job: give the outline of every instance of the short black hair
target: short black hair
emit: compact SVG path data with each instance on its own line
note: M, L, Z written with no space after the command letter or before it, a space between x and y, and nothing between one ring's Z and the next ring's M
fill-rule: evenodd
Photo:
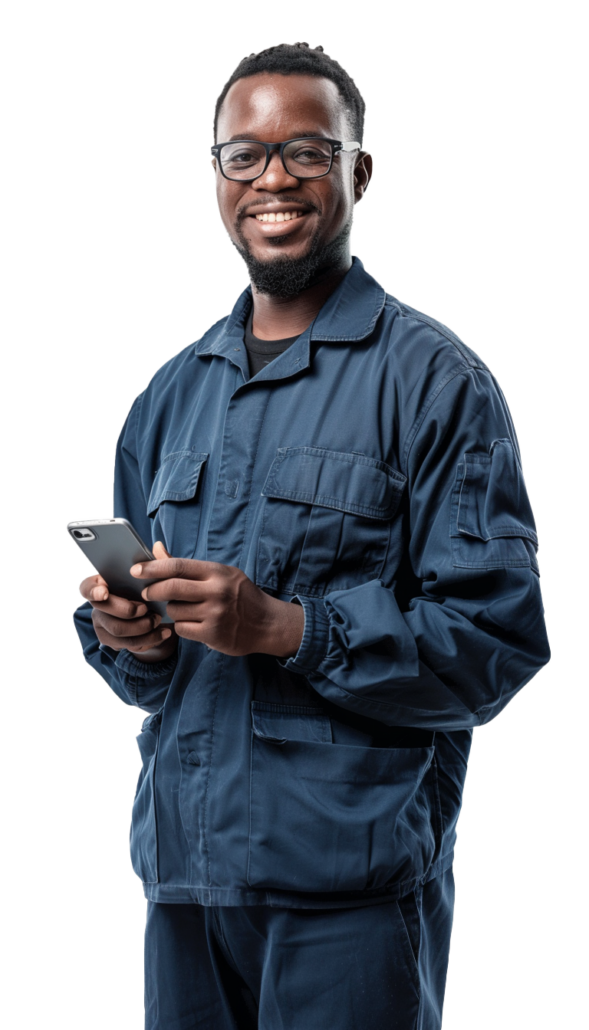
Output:
M311 75L326 78L335 83L351 120L351 126L354 139L361 144L363 138L365 103L354 81L338 62L326 54L321 46L311 49L308 43L301 42L293 44L281 44L243 58L224 87L216 103L214 121L214 138L217 142L217 127L220 110L230 88L239 79L266 72L288 75L292 74Z

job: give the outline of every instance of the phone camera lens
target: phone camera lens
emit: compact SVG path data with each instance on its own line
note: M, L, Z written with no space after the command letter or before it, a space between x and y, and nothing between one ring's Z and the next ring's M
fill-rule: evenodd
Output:
M84 533L78 530L74 530L74 536L78 539L83 539L84 537Z

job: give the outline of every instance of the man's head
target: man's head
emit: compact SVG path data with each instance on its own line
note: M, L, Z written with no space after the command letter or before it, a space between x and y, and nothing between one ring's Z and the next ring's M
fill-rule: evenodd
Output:
M349 239L354 204L361 198L371 176L371 158L360 150L335 151L330 172L314 179L297 173L297 163L286 159L286 168L277 150L271 150L266 170L252 181L236 181L226 178L215 158L218 198L221 215L229 235L246 262L253 285L259 292L284 297L296 295L328 273L349 268ZM346 72L319 49L310 51L306 44L282 45L244 59L230 78L218 100L215 115L215 138L218 143L243 140L277 143L311 136L343 143L362 142L364 103L355 85ZM238 152L237 160L251 163L251 154ZM310 150L301 160L314 159ZM226 174L241 174L226 166Z

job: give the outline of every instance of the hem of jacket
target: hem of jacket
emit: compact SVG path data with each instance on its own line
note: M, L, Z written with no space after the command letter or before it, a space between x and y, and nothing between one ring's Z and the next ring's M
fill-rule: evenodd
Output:
M149 902L170 904L198 904L205 907L222 906L237 907L262 905L296 909L322 909L359 907L395 901L448 870L453 862L454 855L453 851L438 859L422 877L373 890L344 892L323 892L318 894L258 889L206 887L151 883L143 883L144 895Z

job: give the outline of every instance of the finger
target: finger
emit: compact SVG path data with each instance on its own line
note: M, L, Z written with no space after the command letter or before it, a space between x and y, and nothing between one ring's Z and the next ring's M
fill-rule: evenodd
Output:
M94 608L99 611L107 613L117 618L129 620L142 617L146 614L148 610L146 605L140 601L135 601L120 597L111 594L106 602L91 601Z
M113 636L101 626L99 629L99 638L100 642L118 651L125 649L133 652L144 651L160 645L165 640L169 639L172 634L172 629L169 626L157 628L148 634L138 636L120 637Z
M154 633L137 639L137 645L131 641L127 644L127 650L134 652L142 652L157 646L170 639L174 631L168 627L155 629Z
M174 579L165 579L149 585L140 592L144 600L155 601L179 600L194 603L202 602L210 596L210 588L202 581Z
M144 635L153 631L162 621L161 617L158 613L150 612L144 617L131 620L120 619L101 611L97 611L93 619L94 627L100 626L112 636L120 638L124 637ZM132 620L132 626L129 624Z
M106 601L109 595L107 583L101 575L94 575L83 580L80 586L80 592L85 599L89 601L97 600L100 601Z
M191 580L203 580L209 577L219 567L218 563L190 559L176 558L156 559L152 561L137 564L131 567L130 571L132 575L140 579L144 578L160 580L175 578Z
M153 546L152 550L154 555L156 559L167 559L171 558L171 556L161 541L156 541Z
M139 601L132 601L109 594L107 583L101 575L95 575L84 580L80 586L80 591L86 600L90 601L95 609L107 612L120 618L129 619L143 616L147 611L147 606Z
M203 622L185 621L187 622L175 622L174 628L177 635L183 638L195 641L206 643L205 637L208 635Z
M191 604L171 601L167 603L167 613L174 622L178 620L184 622L204 622L205 612L204 604Z

